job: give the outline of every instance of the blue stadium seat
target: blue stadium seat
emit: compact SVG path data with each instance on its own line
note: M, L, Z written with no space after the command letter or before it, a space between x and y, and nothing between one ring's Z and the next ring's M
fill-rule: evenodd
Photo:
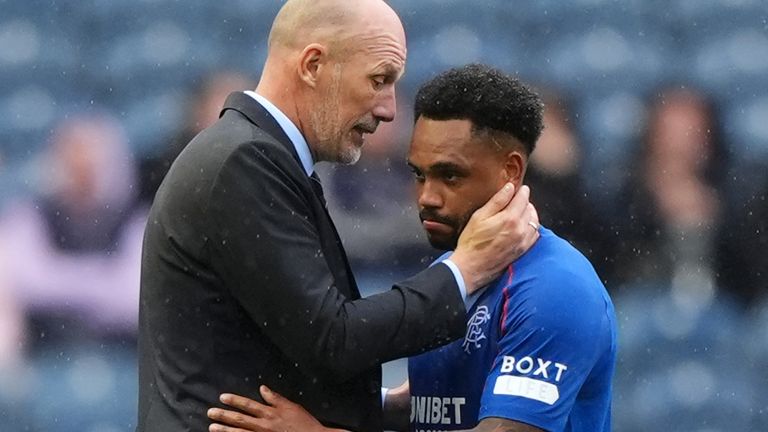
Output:
M33 362L37 375L37 383L35 402L31 408L42 430L81 431L135 431L137 417L138 385L135 349L122 346L64 347L59 350L53 349L40 354Z
M718 431L749 430L752 419L749 414L756 408L756 389L752 384L754 378L743 365L745 328L741 324L739 310L726 300L703 305L700 309L688 307L667 294L665 289L650 287L634 287L629 295L615 299L620 328L620 353L614 388L616 430L629 431L662 430L706 430Z
M726 126L726 137L733 150L735 158L739 161L768 161L768 112L768 92L754 96L746 96L742 98L735 98L726 105L723 113Z
M768 385L765 385L768 381L768 296L764 298L754 306L748 322L749 331L745 337L746 353L742 366L751 373L753 386L757 392L752 418L753 423L751 429L756 431L768 430Z
M615 25L605 25L601 24L590 27L576 29L551 41L544 50L543 54L548 61L546 76L559 84L576 92L606 91L616 89L644 92L666 74L669 54L668 46L663 37L655 35L639 35L636 30L619 23Z
M33 84L31 85L23 86L11 92L5 97L0 97L0 131L7 133L7 140L2 143L2 151L9 159L24 159L32 156L45 146L50 128L60 115L60 108L54 94L43 86Z
M127 343L111 343L94 346L87 345L51 347L47 350L35 353L22 370L11 376L0 375L0 432L39 431L129 432L135 430L137 418L138 384L136 361L135 342Z
M171 87L166 91L128 100L120 112L120 118L127 131L132 149L139 154L149 154L160 139L164 139L174 132L182 122L184 103L183 93Z
M690 45L691 56L689 61L692 71L692 76L705 85L713 92L724 98L736 99L759 92L768 92L768 82L764 79L768 71L768 36L762 28L746 27L744 28L730 28L726 31L716 33L705 39L698 40Z
M449 24L438 28L435 33L418 38L410 38L408 48L410 61L406 67L406 79L417 85L440 72L452 67L474 62L480 62L489 64L511 73L525 72L528 68L527 56L519 42L509 38L502 40L491 38L476 28L460 24Z

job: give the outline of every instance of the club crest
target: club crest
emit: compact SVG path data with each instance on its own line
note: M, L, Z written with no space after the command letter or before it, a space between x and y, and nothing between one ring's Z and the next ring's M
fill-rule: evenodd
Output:
M467 323L467 331L462 346L464 350L469 355L471 348L477 349L483 346L479 343L486 338L486 336L483 330L483 325L490 320L490 314L487 306L483 305L478 307L477 308Z

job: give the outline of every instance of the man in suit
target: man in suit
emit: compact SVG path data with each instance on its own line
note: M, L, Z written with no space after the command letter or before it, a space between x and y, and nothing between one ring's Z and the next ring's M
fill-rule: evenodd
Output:
M259 384L265 384L302 404L324 424L360 431L381 430L380 364L391 359L413 355L464 335L465 298L499 274L507 263L520 256L536 240L538 219L523 187L513 198L513 185L506 185L470 219L452 258L400 283L385 293L361 299L335 228L325 208L322 189L312 167L318 161L353 163L359 157L365 134L372 133L381 121L391 121L395 114L394 85L402 73L406 56L404 30L395 12L381 0L288 0L274 21L269 40L269 54L256 92L234 93L227 99L220 120L193 139L173 164L156 195L146 228L142 266L140 318L140 361L139 431L201 431L207 428L206 408L215 404L222 389L256 397Z

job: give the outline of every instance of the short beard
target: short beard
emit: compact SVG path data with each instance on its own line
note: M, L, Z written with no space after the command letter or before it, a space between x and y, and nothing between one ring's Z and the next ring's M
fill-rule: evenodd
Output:
M456 249L460 236L472 215L479 207L477 207L461 217L457 218L442 216L435 211L428 209L422 209L419 213L420 221L428 220L432 220L443 223L454 228L455 232L452 236L446 238L434 239L427 234L427 239L432 247L439 250L451 251Z
M336 156L337 156L336 162L346 165L352 165L356 164L359 160L362 152L361 148L354 146L349 146L351 147L339 149Z
M443 251L452 251L456 249L458 240L458 237L452 237L444 241L440 241L432 238L427 235L430 245L435 249Z
M344 139L340 117L342 74L342 65L337 63L334 67L331 84L326 94L319 105L312 112L310 118L310 125L315 130L318 142L316 149L318 161L334 162L349 165L355 164L361 158L361 149L354 146L344 148Z
M431 220L445 224L454 228L454 235L446 238L433 238L427 233L427 238L431 246L436 249L445 251L454 250L457 245L459 236L461 231L459 221L452 218L441 216L437 212L430 209L422 209L419 214L420 219L423 223L424 220Z

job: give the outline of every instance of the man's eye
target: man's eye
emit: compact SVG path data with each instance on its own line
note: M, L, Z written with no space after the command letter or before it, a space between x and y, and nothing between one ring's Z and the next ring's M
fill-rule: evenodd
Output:
M372 80L374 89L379 90L383 88L387 80L383 77L374 77Z

